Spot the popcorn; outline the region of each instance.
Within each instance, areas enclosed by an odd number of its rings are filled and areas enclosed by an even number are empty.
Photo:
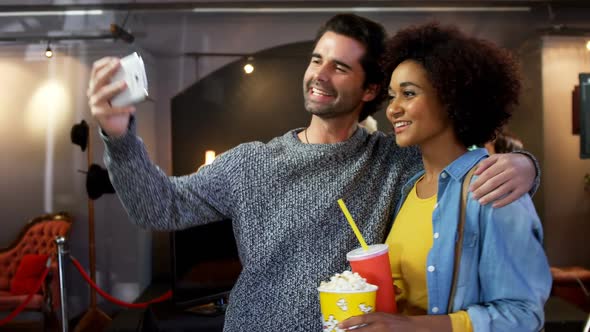
[[[367,283],[365,278],[361,277],[358,273],[354,273],[347,270],[341,273],[337,273],[331,277],[329,282],[323,281],[320,284],[319,291],[369,291],[374,290],[375,286]]]

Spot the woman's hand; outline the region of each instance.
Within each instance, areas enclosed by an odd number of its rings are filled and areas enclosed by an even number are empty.
[[[397,332],[406,331],[427,332],[431,331],[444,332],[451,332],[452,328],[450,319],[448,315],[407,316],[398,314],[390,314],[379,312],[352,317],[339,324],[339,328],[359,332]]]

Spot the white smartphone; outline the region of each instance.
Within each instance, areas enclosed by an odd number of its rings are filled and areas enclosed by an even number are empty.
[[[115,107],[124,107],[143,101],[148,95],[148,87],[147,78],[143,61],[141,57],[135,52],[119,60],[121,65],[119,69],[112,78],[111,82],[125,81],[127,85],[126,89],[111,99],[111,105]]]

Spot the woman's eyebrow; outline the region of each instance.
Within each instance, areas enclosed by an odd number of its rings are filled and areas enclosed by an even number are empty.
[[[400,87],[414,86],[420,88],[422,87],[420,86],[419,85],[412,82],[402,82],[401,84],[400,82]]]

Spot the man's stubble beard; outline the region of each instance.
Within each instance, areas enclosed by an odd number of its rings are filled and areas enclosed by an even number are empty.
[[[347,102],[346,98],[343,100],[341,100],[339,95],[332,86],[319,86],[320,88],[329,90],[336,93],[337,97],[332,103],[328,104],[319,105],[308,99],[310,98],[309,94],[309,90],[314,86],[313,81],[309,81],[304,84],[304,92],[303,90],[304,98],[304,107],[307,112],[320,118],[327,119],[334,118],[352,113],[356,110],[359,105],[364,103],[360,100],[353,106],[350,106],[346,109],[341,109],[347,106],[342,104]]]
[[[330,105],[323,107],[318,108],[313,105],[314,103],[309,101],[305,98],[304,103],[305,110],[309,113],[323,119],[329,119],[338,117],[352,113],[356,110],[356,107],[351,107],[345,110],[338,109],[336,105]]]
[[[307,100],[304,101],[304,106],[307,112],[313,115],[317,116],[321,118],[331,118],[336,117],[338,113],[334,111],[335,106],[331,105],[318,108],[313,105],[314,103]]]

